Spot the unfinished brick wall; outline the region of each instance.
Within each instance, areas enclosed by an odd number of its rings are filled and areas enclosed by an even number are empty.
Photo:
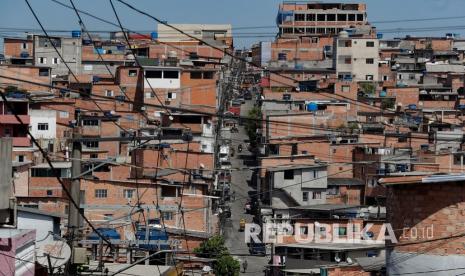
[[[441,238],[465,232],[465,226],[463,222],[465,219],[465,187],[464,183],[449,182],[447,183],[437,183],[429,184],[423,183],[404,185],[393,185],[388,187],[387,198],[387,222],[391,223],[400,244],[415,241],[426,241],[429,239],[427,230],[433,227],[432,238]],[[463,246],[465,237],[455,239],[451,239],[443,241],[422,243],[405,246],[396,246],[395,250],[403,252],[420,252],[424,250],[428,250],[428,254],[448,255],[452,254],[465,255],[465,250]],[[403,232],[402,228],[409,228]]]

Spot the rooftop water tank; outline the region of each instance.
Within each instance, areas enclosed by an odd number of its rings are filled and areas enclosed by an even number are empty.
[[[383,90],[384,91],[380,91],[379,96],[382,97],[386,97],[387,96],[387,92]]]
[[[339,37],[342,38],[348,38],[349,37],[349,33],[346,31],[342,31],[339,33]]]
[[[73,38],[80,38],[81,36],[81,31],[75,30],[71,32],[72,39]]]
[[[158,39],[158,32],[151,32],[151,39],[154,40]]]
[[[169,51],[168,54],[168,58],[177,58],[177,54],[176,51]]]
[[[312,102],[308,104],[307,107],[307,111],[311,111],[313,112],[318,110],[318,104],[314,102]]]

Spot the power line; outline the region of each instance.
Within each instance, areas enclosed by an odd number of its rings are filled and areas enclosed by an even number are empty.
[[[90,221],[85,215],[83,209],[80,208],[79,204],[75,201],[70,192],[64,183],[60,176],[58,171],[54,167],[50,159],[40,144],[35,138],[30,131],[27,124],[26,125],[8,100],[4,93],[0,93],[0,95],[7,106],[12,112],[16,119],[21,125],[25,127],[27,133],[30,137],[32,141],[39,150],[51,169],[55,177],[61,186],[70,201],[78,211],[83,218],[89,225],[94,232],[104,241],[110,245],[110,247],[112,246],[110,241],[102,234],[96,229]]]
[[[334,129],[326,127],[315,127],[311,124],[307,124],[290,122],[286,122],[267,119],[259,119],[251,118],[243,116],[232,116],[224,115],[196,110],[176,107],[166,106],[166,108],[172,111],[191,113],[208,116],[215,117],[221,117],[229,119],[237,119],[247,121],[264,122],[268,122],[290,126],[289,125],[295,126],[301,128],[306,128],[316,130],[321,130],[332,131],[338,133],[345,134],[344,130],[338,129]],[[62,88],[57,86],[16,78],[3,75],[0,75],[0,78],[3,78],[22,82],[50,88],[60,89]],[[408,138],[423,139],[425,140],[429,139],[426,134],[419,136],[414,136],[412,132]],[[450,138],[445,139],[435,139],[435,141],[451,141],[462,142],[464,139]],[[108,97],[99,95],[92,95],[96,98],[105,99],[109,99],[114,100],[112,97]],[[145,106],[152,107],[160,108],[162,106],[158,105],[146,103],[144,103]],[[83,93],[78,90],[67,89],[67,90],[81,94]],[[123,100],[123,102],[134,103],[133,101]],[[386,136],[383,134],[371,134],[378,136]]]

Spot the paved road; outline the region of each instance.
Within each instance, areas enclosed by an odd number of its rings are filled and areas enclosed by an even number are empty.
[[[233,255],[242,255],[238,257],[241,261],[241,275],[251,275],[249,274],[263,275],[264,266],[268,263],[268,257],[250,256],[243,256],[249,254],[248,248],[245,242],[244,232],[239,232],[239,222],[243,217],[248,222],[252,222],[253,216],[245,213],[244,207],[248,196],[248,191],[255,190],[254,188],[249,185],[251,179],[252,173],[250,170],[243,170],[241,171],[232,171],[231,175],[232,179],[231,189],[236,192],[236,201],[230,202],[232,216],[230,220],[227,221],[224,227],[224,234],[226,241],[226,245]],[[248,139],[243,126],[239,126],[239,133],[234,133],[232,136],[232,144],[235,148],[236,154],[231,159],[232,168],[244,167],[242,159],[238,158],[237,151],[237,147],[239,142]],[[246,101],[246,103],[241,106],[241,116],[247,116],[249,110],[253,108],[253,101]],[[242,261],[247,258],[248,268],[246,273],[242,273]],[[248,152],[245,146],[242,154],[247,154]]]

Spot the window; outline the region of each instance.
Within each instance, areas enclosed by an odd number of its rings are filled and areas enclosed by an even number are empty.
[[[327,14],[327,21],[336,21],[336,14]]]
[[[315,21],[316,17],[315,14],[307,14],[306,17],[306,21]]]
[[[208,71],[203,73],[203,78],[206,79],[214,79],[214,77],[215,73],[212,71]]]
[[[284,172],[284,179],[287,180],[293,180],[294,178],[294,170],[287,170],[285,171]]]
[[[415,80],[415,74],[409,74],[409,80]]]
[[[178,79],[179,77],[179,72],[177,71],[164,71],[163,74],[163,78],[168,79]]]
[[[47,131],[49,128],[48,123],[38,123],[38,130],[43,131]]]
[[[346,93],[350,92],[350,85],[343,85],[341,91],[342,89],[342,92]]]
[[[152,78],[161,79],[162,77],[162,71],[146,71],[145,75],[147,79],[148,78]]]
[[[170,99],[176,99],[176,93],[174,92],[168,92],[167,96],[169,100]]]
[[[357,21],[364,21],[364,15],[362,14],[357,14]]]
[[[339,237],[343,237],[347,235],[347,227],[341,226],[339,226],[338,229],[338,235]]]
[[[321,192],[313,192],[313,199],[321,199],[322,197]]]
[[[137,75],[137,70],[131,69],[133,70],[129,70],[128,72],[128,76],[131,77],[136,77]]]
[[[338,46],[341,47],[351,47],[352,45],[351,40],[341,40],[338,42]]]
[[[21,45],[21,49],[25,50],[29,48],[28,47],[27,43],[22,43]]]
[[[193,79],[201,79],[202,77],[202,73],[200,72],[190,72],[190,78]]]
[[[288,34],[292,34],[294,30],[295,29],[291,28],[287,27],[288,28],[283,28],[283,33]]]
[[[308,226],[300,226],[300,233],[304,235],[307,235],[308,233]]]
[[[60,111],[59,113],[59,117],[62,118],[69,118],[69,112],[65,111]]]
[[[309,198],[309,196],[308,192],[303,192],[302,194],[302,198],[303,202],[308,202]]]
[[[60,59],[56,57],[55,57],[53,58],[52,59],[52,64],[59,64],[60,63]]]
[[[314,170],[313,173],[313,178],[318,178],[318,171]]]
[[[351,64],[352,62],[352,61],[351,57],[347,57],[345,58],[344,59],[344,64]]]
[[[177,187],[169,186],[164,186],[162,187],[161,188],[161,197],[176,197],[177,193]]]
[[[311,43],[315,43],[314,44],[318,43],[318,39],[319,41],[318,37],[312,37],[311,39]]]
[[[348,14],[348,21],[356,21],[356,15],[354,14]]]
[[[95,197],[98,198],[107,198],[107,189],[96,189],[95,192]]]
[[[163,218],[163,220],[173,220],[173,212],[162,212]]]
[[[39,71],[39,76],[45,77],[49,76],[49,69],[47,68],[40,68]]]
[[[5,128],[4,131],[4,136],[6,137],[10,137],[12,133],[12,132],[11,128]]]
[[[113,97],[114,96],[114,92],[111,90],[105,90],[105,96],[108,97]]]
[[[298,21],[305,21],[306,17],[306,15],[304,14],[295,14],[294,17],[295,19],[293,20]]]
[[[22,155],[19,155],[18,158],[18,162],[24,162],[25,158],[24,157],[26,156]]]
[[[68,169],[57,169],[54,171],[48,168],[32,168],[31,173],[32,177],[54,177],[58,175],[59,176],[63,178],[69,178],[70,176],[70,170]]]
[[[402,75],[400,73],[398,76],[398,80],[402,80]]]
[[[123,193],[124,198],[129,199],[133,198],[135,190],[133,189],[125,189],[124,188]]]
[[[38,63],[41,64],[46,64],[46,59],[47,61],[46,57],[38,57]]]
[[[375,47],[375,42],[373,41],[367,41],[366,43],[366,47]]]
[[[316,32],[315,28],[306,28],[306,33],[309,34],[315,34]]]
[[[98,159],[98,154],[96,153],[92,153],[91,155],[90,153],[90,158],[93,159]]]
[[[384,75],[383,77],[383,81],[388,81],[389,80],[389,76]]]
[[[366,64],[374,64],[374,59],[372,58],[367,58],[366,60]]]
[[[82,143],[86,146],[84,147],[91,148],[98,148],[99,146],[99,142],[97,141],[86,141]]]
[[[374,77],[373,75],[366,75],[366,80],[369,81],[373,81]]]
[[[99,120],[93,119],[84,119],[83,122],[83,126],[98,126],[99,124]]]
[[[324,14],[318,14],[317,17],[317,21],[326,21],[326,15]]]
[[[292,144],[291,153],[291,155],[297,155],[298,153],[298,145],[296,144]]]
[[[338,14],[337,17],[337,21],[347,21],[347,14]]]
[[[46,192],[47,196],[52,196],[53,195],[53,191],[51,190],[47,190]]]
[[[54,152],[54,144],[53,143],[49,143],[48,146],[48,152]]]

